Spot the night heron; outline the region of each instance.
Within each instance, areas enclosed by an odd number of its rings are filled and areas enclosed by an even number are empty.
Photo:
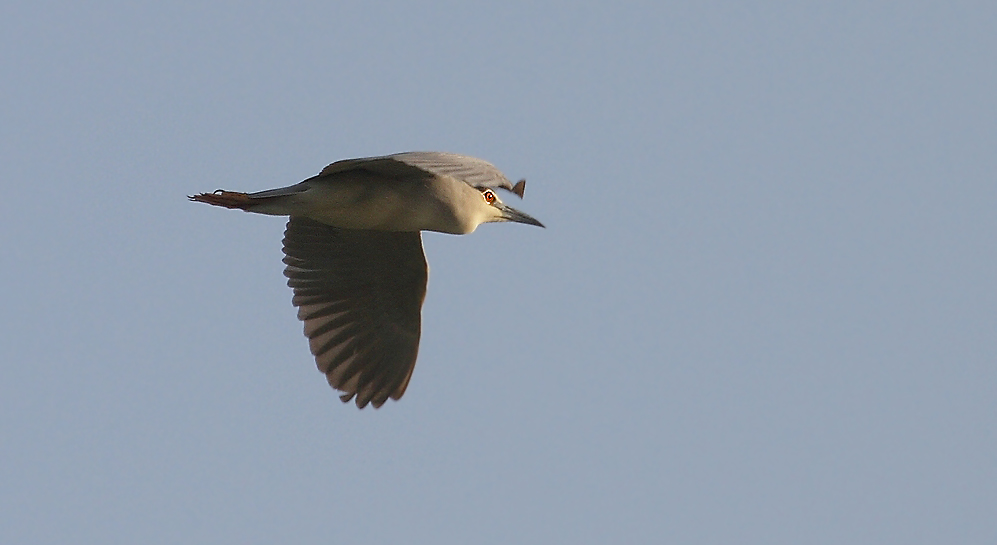
[[[386,156],[343,160],[328,165],[318,175],[291,186],[249,194],[222,190],[190,196],[190,200],[262,214],[290,216],[283,241],[285,275],[294,294],[292,300],[318,366],[345,403],[354,398],[358,407],[380,407],[389,397],[397,400],[404,394],[416,363],[421,327],[421,308],[426,292],[428,274],[420,230],[466,235],[485,222],[517,222],[544,227],[538,220],[503,203],[493,190],[499,187],[523,198],[525,179],[513,185],[494,165],[477,158],[443,152],[410,152]]]

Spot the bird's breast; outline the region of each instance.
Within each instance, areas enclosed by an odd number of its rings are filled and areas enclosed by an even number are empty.
[[[417,231],[428,230],[456,234],[462,234],[472,232],[477,225],[461,219],[449,203],[456,202],[450,195],[442,194],[432,184],[421,181],[400,181],[389,179],[352,179],[343,177],[332,183],[316,183],[308,190],[300,194],[300,211],[296,213],[339,228],[394,231]]]

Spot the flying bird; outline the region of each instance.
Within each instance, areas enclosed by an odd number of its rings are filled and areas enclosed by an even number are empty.
[[[421,330],[421,310],[427,287],[428,269],[422,246],[421,230],[465,235],[487,222],[515,222],[544,227],[538,220],[503,203],[494,190],[503,189],[523,198],[525,179],[513,185],[495,166],[481,159],[445,152],[409,152],[384,156],[342,160],[330,164],[317,175],[292,186],[253,193],[220,190],[189,196],[189,200],[262,214],[289,216],[283,240],[285,272],[304,331],[317,365],[344,403],[354,399],[358,408],[382,406],[388,398],[399,400],[406,390],[416,362]]]

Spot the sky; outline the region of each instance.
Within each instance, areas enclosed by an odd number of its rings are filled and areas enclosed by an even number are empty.
[[[997,503],[997,213],[997,7],[991,2],[312,2],[12,2],[0,4],[0,241],[0,543],[694,543],[698,544],[995,543]],[[376,410],[342,404],[316,369],[281,270],[283,220],[189,203],[189,194],[219,189],[254,191],[295,184],[336,160],[410,150],[452,151],[485,158],[528,187],[519,208],[545,223],[546,229],[514,224],[484,225],[471,235],[424,234],[430,276],[418,365],[404,398]]]

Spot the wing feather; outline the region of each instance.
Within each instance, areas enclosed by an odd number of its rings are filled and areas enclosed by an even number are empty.
[[[331,386],[342,392],[341,399],[348,401],[352,398],[361,409],[370,403],[379,408],[388,398],[399,399],[405,391],[416,361],[421,328],[421,308],[426,292],[427,268],[419,233],[349,230],[332,227],[306,218],[290,217],[284,237],[285,275],[294,293],[292,303],[296,306],[318,368],[325,374]]]
[[[448,176],[464,182],[476,188],[501,188],[523,197],[525,179],[513,185],[499,169],[487,161],[469,156],[444,152],[415,151],[375,157],[341,160],[329,165],[319,173],[319,177],[327,176],[355,169],[365,170],[389,177],[403,177],[416,179],[428,176]]]

